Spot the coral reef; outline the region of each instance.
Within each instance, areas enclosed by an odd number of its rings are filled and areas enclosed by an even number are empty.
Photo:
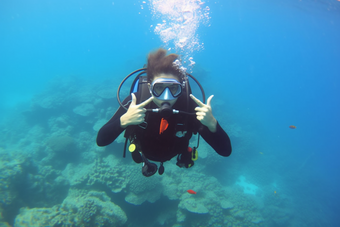
[[[81,164],[77,166],[71,164],[67,166],[63,173],[64,178],[69,181],[70,185],[75,186],[80,184],[84,184],[88,186],[105,186],[109,188],[112,192],[117,193],[122,191],[126,186],[129,181],[129,171],[125,170],[126,166],[122,165],[119,160],[112,155],[108,155],[107,157],[95,159],[93,163],[88,165]]]
[[[162,186],[160,181],[160,177],[146,178],[140,173],[140,167],[133,164],[121,163],[121,161],[113,155],[106,156],[108,157],[96,159],[93,164],[86,165],[82,164],[76,165],[69,164],[63,172],[63,178],[68,180],[71,186],[75,186],[83,184],[93,187],[99,187],[103,189],[107,188],[114,193],[120,193],[123,189],[128,188],[129,193],[125,196],[125,200],[130,203],[136,205],[140,205],[146,201],[153,202],[157,201],[160,197],[162,193]]]
[[[53,136],[47,141],[46,145],[51,148],[52,151],[56,153],[65,153],[65,154],[73,151],[74,149],[74,140],[72,137],[65,135],[61,135],[63,136]]]
[[[59,203],[63,200],[67,193],[69,188],[68,182],[64,181],[59,181],[57,180],[61,173],[61,171],[55,169],[51,166],[43,165],[39,165],[33,168],[33,166],[30,171],[26,171],[26,180],[21,184],[25,187],[21,191],[20,193],[30,195],[24,198],[25,204],[29,204],[32,206],[51,206],[55,204]]]
[[[73,109],[73,112],[81,116],[84,116],[85,117],[90,115],[95,112],[95,108],[93,104],[87,103],[85,103],[78,106]]]
[[[18,227],[27,226],[57,226],[55,225],[66,226],[119,226],[123,225],[127,220],[125,212],[118,206],[111,202],[109,197],[104,192],[90,191],[71,189],[68,196],[66,197],[61,205],[57,205],[50,208],[22,208],[19,215],[16,217],[14,226]]]
[[[125,198],[126,203],[127,202],[135,205],[139,205],[147,201],[151,203],[153,203],[157,201],[160,197],[162,193],[163,189],[163,187],[161,183],[161,179],[162,177],[158,175],[154,175],[156,176],[151,178],[144,177],[141,173],[141,166],[136,166],[135,163],[131,163],[134,165],[127,168],[129,168],[133,171],[130,171],[128,188],[129,193]]]
[[[9,152],[2,148],[0,148],[0,153],[1,157],[0,162],[0,200],[2,205],[8,205],[12,204],[17,197],[18,192],[17,183],[18,182],[23,180],[25,174],[22,166],[26,159],[23,155],[15,155],[15,152]]]
[[[0,213],[1,211],[0,220],[0,226],[6,226],[8,225],[7,221],[13,218],[13,214],[18,206],[22,204],[20,200],[20,187],[19,182],[23,181],[25,176],[25,172],[23,166],[24,162],[27,161],[25,157],[15,152],[10,152],[0,147],[0,157],[1,155],[0,164]]]

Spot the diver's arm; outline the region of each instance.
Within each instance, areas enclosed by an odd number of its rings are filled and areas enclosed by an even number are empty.
[[[192,109],[196,110],[196,118],[194,119],[193,128],[200,133],[206,142],[220,155],[225,157],[230,155],[232,150],[230,141],[229,137],[225,131],[221,127],[218,122],[213,115],[212,112],[210,103],[213,96],[208,97],[207,104],[203,103],[191,94],[190,93],[191,100],[190,104]]]
[[[125,128],[121,126],[120,118],[126,111],[124,108],[120,107],[119,108],[113,116],[98,132],[96,141],[98,146],[106,146],[112,143],[125,129]],[[123,105],[128,105],[131,100],[131,96],[129,96],[123,101]]]
[[[232,150],[230,139],[226,132],[221,127],[217,121],[216,126],[216,132],[212,132],[207,128],[209,127],[203,126],[202,128],[199,132],[207,143],[220,155],[225,157],[230,155]]]

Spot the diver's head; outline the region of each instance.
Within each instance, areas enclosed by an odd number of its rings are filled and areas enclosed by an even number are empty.
[[[156,52],[150,53],[148,57],[147,72],[147,77],[149,85],[149,89],[151,94],[154,98],[153,100],[156,105],[161,108],[163,104],[168,104],[168,108],[170,108],[174,105],[178,98],[182,93],[184,86],[184,80],[185,74],[177,64],[175,64],[179,56],[175,54],[171,54],[167,55],[167,50],[159,48]]]

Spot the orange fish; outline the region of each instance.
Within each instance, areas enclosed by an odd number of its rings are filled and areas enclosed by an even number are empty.
[[[292,125],[290,125],[289,128],[294,129],[296,129],[296,126]]]
[[[169,124],[168,123],[166,119],[162,118],[161,120],[159,134],[161,134],[167,129]]]
[[[196,192],[190,189],[186,191],[189,193],[192,194],[198,194]]]

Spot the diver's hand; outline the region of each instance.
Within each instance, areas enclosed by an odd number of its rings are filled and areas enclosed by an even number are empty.
[[[197,119],[204,125],[208,127],[211,132],[216,132],[216,129],[217,121],[214,117],[212,113],[211,104],[211,100],[213,97],[213,95],[210,96],[207,100],[207,104],[202,103],[201,101],[191,94],[190,93],[190,97],[197,103],[198,107],[195,108]]]
[[[120,123],[122,128],[125,128],[130,125],[137,125],[143,122],[144,122],[146,109],[144,107],[148,104],[153,100],[153,97],[151,97],[142,103],[136,105],[136,98],[134,94],[132,92],[131,94],[132,100],[130,105],[126,113],[122,115],[120,119]]]

